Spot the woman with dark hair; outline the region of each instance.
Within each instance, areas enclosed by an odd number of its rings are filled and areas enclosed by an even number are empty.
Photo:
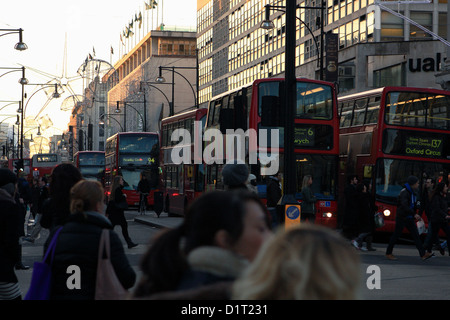
[[[159,235],[143,256],[140,267],[143,273],[141,280],[134,293],[135,298],[149,297],[155,299],[169,299],[187,297],[194,299],[225,299],[230,297],[231,284],[255,257],[261,246],[271,233],[267,221],[264,207],[257,196],[250,192],[215,191],[206,193],[194,201],[187,211],[183,224],[177,228],[166,231]],[[214,290],[214,285],[219,285],[219,290]],[[230,286],[221,287],[222,283]]]
[[[64,225],[70,214],[70,190],[76,183],[82,179],[79,169],[69,163],[63,163],[54,168],[50,177],[49,194],[49,198],[43,203],[42,212],[42,216],[40,222],[42,227],[52,230],[54,227]]]
[[[431,236],[426,239],[424,246],[428,252],[431,252],[432,246],[435,241],[433,240],[438,237],[438,233],[441,228],[447,236],[447,243],[449,243],[450,237],[450,225],[449,227],[450,216],[448,213],[447,195],[448,187],[445,182],[439,182],[436,187],[432,194],[431,203]],[[450,254],[450,248],[449,250],[449,256]]]
[[[128,232],[128,225],[125,216],[124,211],[128,206],[126,201],[126,197],[122,191],[124,182],[122,176],[119,175],[114,177],[113,183],[111,189],[111,193],[109,201],[106,212],[107,217],[109,218],[113,226],[119,225],[121,226],[122,234],[124,238],[127,243],[129,249],[137,246],[138,244],[134,243],[131,239]]]

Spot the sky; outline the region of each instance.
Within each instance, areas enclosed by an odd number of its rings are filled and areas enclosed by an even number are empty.
[[[61,134],[61,130],[66,130],[71,111],[61,111],[60,107],[65,98],[75,93],[82,94],[82,80],[77,71],[85,61],[89,54],[94,58],[104,60],[113,64],[120,59],[120,36],[141,11],[146,20],[141,30],[147,29],[146,23],[156,25],[162,23],[166,26],[192,27],[195,31],[197,0],[157,0],[158,6],[152,10],[145,11],[145,1],[150,4],[151,0],[79,0],[75,1],[59,0],[17,0],[15,1],[2,1],[0,12],[0,29],[23,29],[23,39],[29,50],[19,51],[13,49],[19,38],[18,34],[0,36],[0,67],[26,67],[26,77],[32,85],[46,83],[55,78],[70,85],[72,92],[68,90],[58,99],[54,99],[43,109],[47,101],[46,90],[35,91],[41,87],[29,85],[24,87],[30,102],[26,102],[25,118],[44,117],[51,120],[47,123],[58,129],[48,129],[43,135]],[[0,70],[0,101],[18,101],[21,97],[21,86],[18,82],[21,72],[14,72],[1,76],[9,70]],[[0,110],[0,122],[9,114],[15,114],[19,104],[12,104]],[[4,121],[15,122],[15,117]],[[0,102],[0,108],[9,103]],[[136,21],[133,27],[138,30]],[[112,47],[114,54],[110,55]]]

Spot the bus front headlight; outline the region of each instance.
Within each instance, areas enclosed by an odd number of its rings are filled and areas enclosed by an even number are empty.
[[[333,215],[332,212],[324,212],[322,216],[325,218],[332,218]]]

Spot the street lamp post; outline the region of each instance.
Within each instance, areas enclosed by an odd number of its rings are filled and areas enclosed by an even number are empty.
[[[295,61],[296,31],[296,8],[314,9],[318,9],[322,10],[321,31],[320,79],[323,79],[323,8],[324,10],[323,1],[321,7],[317,7],[297,6],[296,0],[286,0],[286,6],[276,6],[266,5],[266,19],[260,27],[268,29],[264,24],[269,20],[269,9],[284,9],[286,17],[286,34],[285,57],[285,90],[284,94],[286,98],[285,111],[284,153],[284,186],[281,204],[285,210],[288,204],[298,204],[295,198],[296,186],[296,172],[294,148],[292,141],[295,131],[294,111],[296,106],[296,99],[295,95],[296,91]],[[314,39],[314,34],[311,35]]]
[[[136,111],[140,117],[142,121],[143,125],[143,132],[146,132],[147,125],[146,120],[146,104],[145,95],[144,97],[144,101],[131,101],[134,103],[143,103],[144,105],[144,115],[143,115],[132,105],[127,101],[116,101],[116,109],[113,111],[117,114],[121,113],[120,107],[120,103],[124,104],[124,124],[123,128],[122,125],[123,131],[126,131],[126,106],[130,107]],[[95,102],[104,103],[108,103],[108,101],[95,100]]]
[[[154,82],[159,83],[165,83],[166,81],[164,77],[162,75],[162,70],[170,70],[172,73],[172,83],[168,83],[172,85],[172,102],[170,106],[169,115],[170,116],[174,115],[174,84],[175,86],[174,77],[175,73],[182,77],[189,85],[193,93],[194,97],[195,106],[197,109],[199,105],[198,100],[198,62],[196,67],[171,66],[159,66],[159,75]],[[195,91],[192,85],[187,78],[180,73],[174,70],[177,69],[187,69],[196,70],[197,72],[197,79],[196,88],[197,94]]]
[[[22,75],[23,76],[19,79],[19,83],[21,84],[22,89],[21,96],[21,100],[19,103],[19,107],[18,112],[22,114],[22,118],[21,131],[23,134],[23,109],[22,109],[24,105],[24,86],[28,84],[28,80],[25,76],[25,67],[22,66],[21,68],[9,67],[1,67],[0,69],[7,69],[12,70],[0,75],[0,77],[12,72],[21,71]],[[20,29],[20,39],[19,43],[16,44],[17,50],[24,50],[26,49],[26,45],[22,42],[22,29]],[[20,165],[23,170],[23,138],[21,133],[21,158]],[[0,31],[4,31],[8,29],[0,29]]]
[[[44,89],[49,88],[54,86],[55,90],[52,96],[54,98],[58,98],[61,96],[58,92],[58,84],[56,83],[51,85],[47,84],[29,84],[28,82],[22,84],[22,104],[23,108],[21,110],[21,125],[20,142],[21,140],[20,147],[20,157],[22,168],[23,170],[23,160],[24,162],[23,153],[23,142],[24,136],[23,131],[25,113],[29,102],[34,95],[38,92]],[[44,86],[34,92],[33,93],[28,99],[26,104],[24,105],[23,103],[25,95],[24,92],[24,86],[26,85],[39,85]],[[23,76],[24,78],[24,74],[23,72]]]
[[[99,124],[105,124],[104,119],[105,115],[106,116],[110,119],[112,119],[117,122],[120,128],[121,128],[121,132],[124,132],[124,128],[121,124],[117,119],[113,118],[114,114],[110,114],[104,113],[99,116],[100,121]]]
[[[150,87],[157,89],[165,98],[168,103],[169,107],[170,106],[170,102],[166,94],[160,89],[156,86],[152,85],[153,83],[158,84],[155,82],[141,81],[140,83],[140,87],[138,93],[138,94],[146,93],[144,91],[142,87],[142,84],[144,84]],[[144,98],[145,96],[145,94],[144,94]]]
[[[130,107],[136,111],[139,115],[143,123],[143,132],[146,132],[146,105],[145,96],[143,102],[138,101],[134,101],[134,103],[144,103],[144,116],[135,108],[128,102],[122,101],[116,101],[116,108],[115,113],[120,113],[120,109],[119,104],[122,103],[124,104],[124,127],[126,127],[126,108],[127,106]]]
[[[324,9],[326,9],[324,2],[322,0],[322,5],[318,7],[316,6],[300,6],[296,5],[294,12],[299,8],[304,9],[321,10],[320,27],[320,48],[312,30],[310,29],[309,25],[302,20],[294,14],[295,18],[301,22],[308,30],[311,35],[315,45],[317,51],[320,56],[318,60],[320,66],[319,69],[319,79],[324,80],[323,64],[324,60]],[[270,10],[273,9],[284,12],[286,13],[286,20],[287,20],[287,6],[278,6],[266,4],[265,7],[265,18],[261,24],[261,28],[269,30],[274,28],[274,23],[270,19]],[[294,36],[294,45],[296,40]],[[287,27],[287,21],[286,22],[286,29]],[[290,44],[286,44],[286,48],[287,46]],[[294,22],[295,25],[295,19]]]
[[[281,204],[286,205],[290,203],[297,203],[295,199],[296,183],[295,179],[296,175],[295,159],[293,143],[291,143],[294,133],[294,112],[296,105],[296,100],[294,95],[296,91],[295,61],[296,25],[296,0],[286,0],[286,34],[285,57],[285,91],[286,103],[285,108],[286,120],[284,136],[284,171],[283,175],[284,183],[284,192]]]
[[[171,104],[166,94],[160,89],[156,86],[153,85],[153,82],[144,81],[140,81],[140,84],[138,94],[143,94],[144,104],[144,110],[146,110],[146,97],[145,92],[142,87],[142,84],[144,84],[157,90],[164,96],[168,104],[168,105],[170,109]],[[161,110],[161,114],[163,114],[163,110]],[[162,108],[164,108],[164,104],[163,103]],[[157,84],[156,82],[155,84]]]
[[[23,29],[19,28],[20,29],[0,29],[0,32],[5,32],[6,30],[6,33],[0,35],[0,37],[10,34],[18,33],[19,35],[19,42],[17,43],[16,44],[14,48],[19,51],[23,51],[29,48],[27,46],[23,41]]]

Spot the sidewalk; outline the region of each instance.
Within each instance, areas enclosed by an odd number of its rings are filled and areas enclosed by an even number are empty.
[[[140,223],[148,225],[157,228],[175,228],[179,226],[183,221],[185,217],[177,217],[179,216],[171,217],[168,216],[167,212],[161,212],[159,219],[154,211],[146,211],[145,215],[141,215],[135,210],[128,210],[125,212],[134,216],[134,221]]]

